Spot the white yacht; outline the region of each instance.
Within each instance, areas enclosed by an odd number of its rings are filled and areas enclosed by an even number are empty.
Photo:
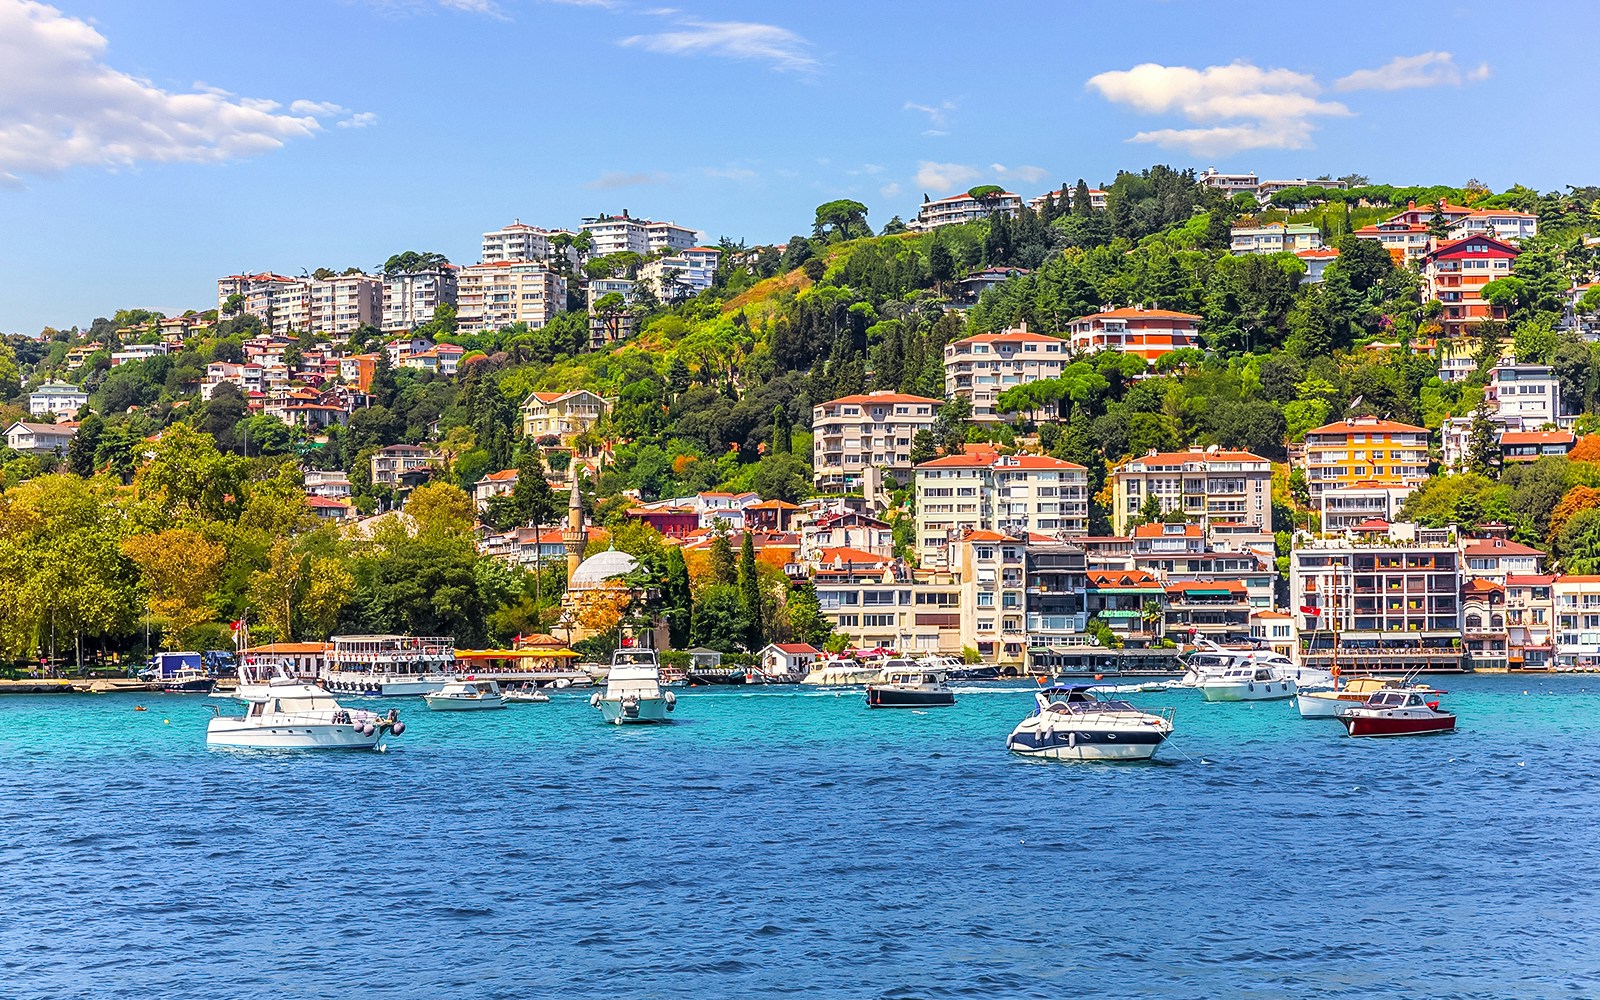
[[[497,709],[504,707],[505,701],[497,682],[490,680],[480,680],[466,678],[448,681],[440,690],[422,695],[428,706],[433,711],[451,711]]]
[[[506,704],[542,703],[548,703],[551,699],[550,695],[530,684],[525,684],[518,688],[507,688],[502,691],[503,699]]]
[[[1256,664],[1230,668],[1219,676],[1206,676],[1196,685],[1207,702],[1225,702],[1279,700],[1294,697],[1298,691],[1298,684],[1293,678],[1284,674],[1275,664]]]
[[[605,722],[615,724],[665,723],[669,712],[674,711],[676,699],[674,693],[662,690],[660,667],[655,649],[626,647],[615,650],[604,690],[595,692],[590,701],[591,705],[599,709]]]
[[[812,664],[809,671],[799,683],[810,686],[837,687],[860,686],[879,680],[882,672],[876,667],[864,665],[853,659],[817,660]]]
[[[386,697],[417,696],[437,692],[457,676],[454,639],[446,637],[424,638],[394,635],[333,636],[327,654],[323,685],[337,694]]]
[[[269,749],[371,749],[381,746],[386,737],[401,735],[406,727],[393,709],[383,717],[374,712],[343,708],[325,688],[286,678],[271,681],[251,696],[244,716],[217,716],[209,721],[206,740],[208,746]]]
[[[1089,684],[1048,687],[1036,692],[1036,711],[1017,725],[1006,741],[1008,749],[1023,755],[1069,760],[1148,760],[1173,730],[1173,711],[1167,708],[1155,713],[1140,710],[1127,701],[1099,699]]]
[[[1300,666],[1288,657],[1268,649],[1250,648],[1225,648],[1208,642],[1185,658],[1185,673],[1177,683],[1179,687],[1198,688],[1206,679],[1219,678],[1233,670],[1250,667],[1270,667],[1286,678],[1294,680],[1300,689],[1330,686],[1333,681],[1332,674],[1320,669]]]

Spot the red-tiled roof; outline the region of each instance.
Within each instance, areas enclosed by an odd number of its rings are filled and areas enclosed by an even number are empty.
[[[956,344],[992,343],[1005,341],[1026,342],[1044,342],[1065,343],[1064,338],[1019,329],[992,333],[980,334],[958,340]]]
[[[1468,557],[1477,557],[1503,555],[1510,556],[1545,555],[1541,550],[1509,540],[1496,538],[1471,540],[1463,548],[1464,555]]]
[[[984,529],[970,531],[964,536],[964,540],[972,542],[992,542],[1019,541],[1015,537]]]
[[[1506,445],[1527,444],[1555,444],[1559,443],[1572,444],[1576,441],[1575,435],[1568,431],[1508,431],[1502,434],[1501,441],[1502,446]]]
[[[1257,462],[1266,463],[1267,459],[1246,451],[1227,450],[1219,449],[1215,452],[1194,449],[1186,451],[1157,453],[1153,455],[1135,456],[1127,460],[1125,464],[1141,463],[1147,466],[1179,465],[1186,462],[1199,461]]]
[[[1133,536],[1137,538],[1148,537],[1201,537],[1203,533],[1200,525],[1186,524],[1151,523],[1138,526],[1134,529]]]
[[[1170,592],[1204,591],[1223,590],[1232,593],[1246,593],[1246,588],[1243,583],[1235,580],[1220,580],[1216,581],[1184,581],[1169,584],[1166,589]]]
[[[1086,573],[1086,579],[1091,586],[1100,587],[1145,587],[1159,589],[1162,584],[1151,574],[1142,570],[1091,570]]]
[[[1079,321],[1111,318],[1116,319],[1145,318],[1189,320],[1197,323],[1202,320],[1202,316],[1160,309],[1141,309],[1129,307],[1125,307],[1080,317]]]
[[[799,654],[817,654],[820,652],[816,648],[809,644],[801,643],[775,643],[772,647],[784,653],[792,655]]]
[[[835,562],[866,563],[874,566],[890,562],[890,558],[874,553],[849,547],[823,548],[820,554],[820,561],[825,564]]]
[[[1351,418],[1321,426],[1308,431],[1306,435],[1326,434],[1385,433],[1427,433],[1425,428],[1385,419],[1365,418]]]
[[[863,405],[911,403],[925,403],[937,406],[943,405],[943,400],[906,394],[894,393],[885,393],[881,394],[855,394],[828,401],[822,405],[831,405],[845,403]]]

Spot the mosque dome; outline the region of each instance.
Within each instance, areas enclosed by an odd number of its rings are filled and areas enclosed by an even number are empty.
[[[610,549],[596,554],[584,560],[572,574],[567,588],[576,590],[600,588],[610,580],[627,575],[638,569],[639,563],[633,556],[621,551]]]

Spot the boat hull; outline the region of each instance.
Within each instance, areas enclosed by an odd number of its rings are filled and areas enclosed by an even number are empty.
[[[343,671],[336,671],[328,674],[322,685],[333,694],[376,697],[416,697],[438,692],[455,677],[441,675],[390,676]]]
[[[181,694],[211,694],[216,684],[215,679],[203,679],[164,683],[162,689],[164,693]]]
[[[1231,702],[1281,700],[1294,697],[1298,690],[1294,680],[1281,680],[1269,682],[1248,682],[1226,683],[1215,681],[1202,682],[1199,688],[1205,701],[1212,702]]]
[[[449,698],[425,694],[424,699],[431,711],[467,711],[500,709],[505,707],[504,699],[500,696],[473,699]]]
[[[604,722],[617,725],[634,724],[660,724],[669,722],[667,703],[664,698],[619,699],[602,697],[596,700],[596,705],[600,711]]]
[[[1430,735],[1455,731],[1456,716],[1446,713],[1438,713],[1432,717],[1408,717],[1361,714],[1350,712],[1339,717],[1351,737],[1386,737]]]
[[[1154,725],[1143,729],[1095,730],[1057,730],[1050,732],[1018,729],[1007,740],[1008,749],[1020,755],[1060,760],[1103,761],[1135,761],[1151,759],[1168,734]]]
[[[955,702],[955,695],[949,691],[916,691],[874,687],[868,686],[866,694],[866,703],[869,708],[916,708],[954,706]]]
[[[208,726],[206,742],[208,746],[228,748],[288,750],[317,750],[338,749],[371,750],[381,744],[388,734],[387,728],[378,728],[371,736],[367,736],[350,724],[322,724],[288,723],[272,725],[244,725],[243,720],[224,717],[212,720]]]
[[[1301,692],[1296,699],[1297,708],[1302,718],[1322,718],[1337,719],[1341,713],[1364,702],[1365,698],[1345,698]]]

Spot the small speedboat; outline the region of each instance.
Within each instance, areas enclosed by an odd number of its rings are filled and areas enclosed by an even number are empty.
[[[1148,760],[1173,730],[1173,711],[1167,708],[1154,713],[1144,711],[1125,701],[1100,699],[1089,684],[1048,687],[1036,692],[1036,711],[1017,725],[1006,741],[1008,749],[1019,754],[1066,760]]]
[[[876,667],[864,665],[852,659],[832,659],[815,661],[799,684],[806,686],[841,687],[864,685],[877,680],[881,671]]]
[[[886,671],[884,680],[879,683],[868,684],[866,690],[866,703],[869,708],[919,708],[955,705],[955,696],[949,687],[945,673],[939,669],[914,666],[910,668],[899,667]]]
[[[1429,701],[1424,693],[1414,690],[1385,690],[1373,693],[1364,704],[1347,708],[1338,716],[1350,736],[1377,737],[1424,735],[1454,731],[1456,723],[1455,715],[1440,709],[1438,700]]]
[[[672,692],[662,690],[660,665],[655,649],[626,647],[615,650],[604,690],[595,692],[590,699],[591,705],[600,711],[605,722],[619,725],[669,722],[667,715],[675,709],[676,697]]]
[[[459,679],[448,682],[438,691],[422,696],[430,709],[437,711],[446,710],[451,711],[493,709],[504,708],[505,700],[497,683],[492,680]]]
[[[505,689],[502,693],[503,699],[506,704],[545,703],[551,700],[548,694],[534,687],[526,686],[519,688],[513,688]]]
[[[1203,677],[1196,686],[1207,702],[1224,702],[1280,700],[1295,696],[1298,690],[1297,682],[1279,670],[1278,666],[1257,664],[1230,668],[1218,676]]]
[[[382,716],[370,711],[343,708],[325,688],[295,680],[285,679],[269,682],[250,702],[244,716],[217,716],[208,723],[206,741],[208,746],[265,749],[371,749],[381,746],[388,736],[400,736],[406,728],[394,709]]]
[[[182,694],[210,694],[217,682],[203,669],[192,667],[184,667],[178,669],[163,679],[161,683],[163,692]]]

